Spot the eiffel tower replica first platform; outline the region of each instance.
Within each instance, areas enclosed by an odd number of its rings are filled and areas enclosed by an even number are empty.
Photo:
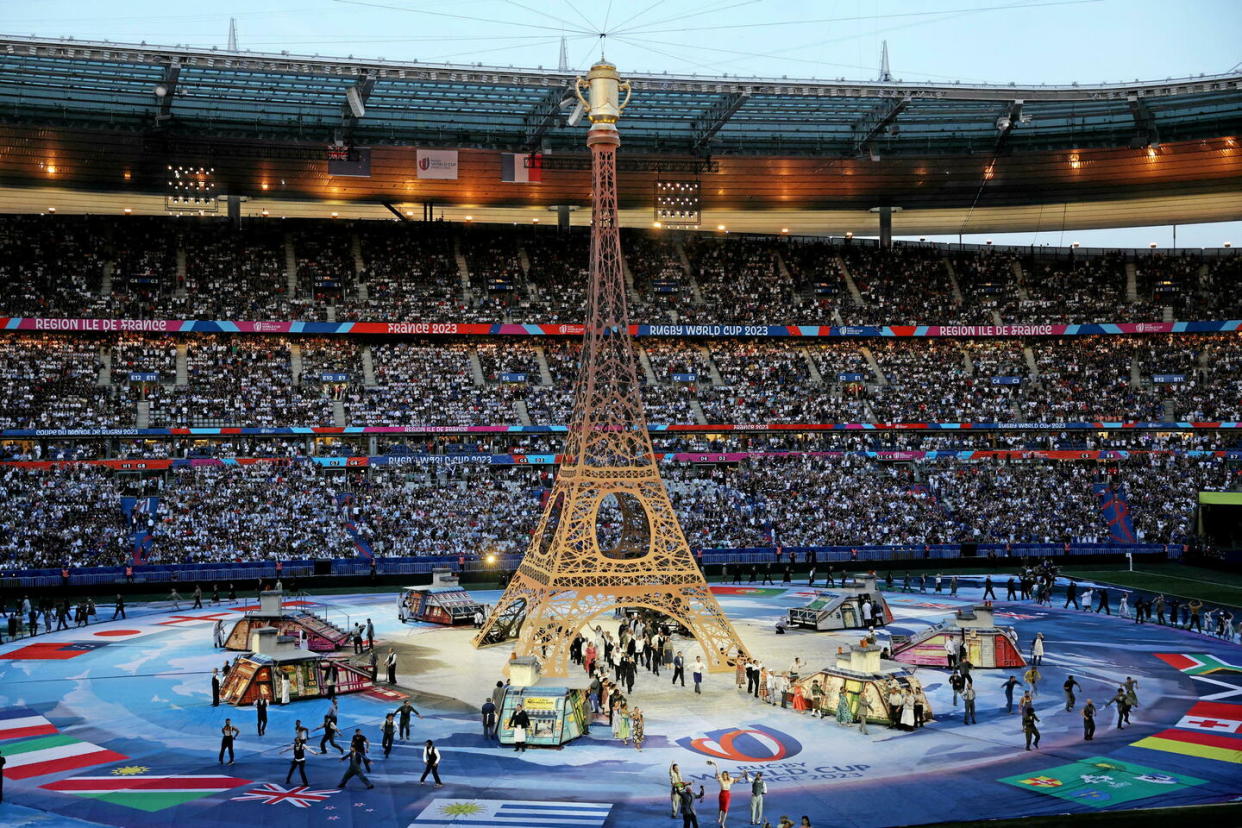
[[[645,417],[632,338],[629,331],[617,212],[616,153],[620,140],[616,124],[629,99],[629,83],[621,83],[616,68],[601,59],[578,84],[578,95],[592,123],[586,140],[592,154],[593,198],[590,269],[584,338],[564,459],[525,557],[494,610],[473,642],[476,647],[502,643],[516,637],[515,655],[538,657],[545,676],[567,676],[571,640],[595,617],[621,607],[650,609],[668,616],[686,628],[701,645],[709,671],[727,671],[735,654],[748,652],[712,594],[690,550],[656,465]]]

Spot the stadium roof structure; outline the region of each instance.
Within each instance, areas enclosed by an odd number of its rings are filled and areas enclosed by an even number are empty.
[[[168,163],[213,165],[225,192],[258,196],[264,182],[278,181],[284,197],[525,207],[588,202],[583,125],[574,120],[573,74],[558,71],[312,57],[0,36],[0,172],[8,183],[156,192]],[[907,209],[992,207],[1143,198],[1235,195],[1242,186],[1242,73],[1129,84],[1040,86],[833,81],[635,74],[622,69],[635,91],[623,125],[623,153],[633,161],[620,195],[623,208],[651,205],[655,180],[701,178],[704,210],[815,210],[896,204]],[[457,181],[420,181],[413,170],[415,147],[467,149]],[[544,152],[543,184],[538,187],[499,187],[499,152]],[[325,149],[331,143],[373,148],[370,177],[346,180],[326,175]],[[1222,200],[1214,215],[1239,218]]]

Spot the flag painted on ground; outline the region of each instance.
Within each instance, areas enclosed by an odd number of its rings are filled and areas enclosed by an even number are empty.
[[[154,812],[249,784],[251,780],[223,776],[126,775],[74,777],[42,785],[44,789],[81,797],[89,798],[143,811]]]
[[[1242,764],[1242,734],[1236,727],[1242,724],[1242,720],[1199,715],[1186,714],[1176,728],[1165,730],[1135,742],[1132,746],[1207,759]],[[1227,708],[1242,709],[1242,705],[1226,705],[1200,702],[1191,711],[1203,708]],[[1232,712],[1231,716],[1237,717],[1240,713]]]
[[[1242,673],[1242,667],[1228,663],[1210,654],[1185,654],[1155,653],[1156,657],[1178,670],[1191,675],[1205,675],[1222,672],[1229,673]]]
[[[286,803],[299,808],[308,808],[313,804],[322,802],[340,791],[336,789],[312,790],[305,786],[299,786],[287,789],[280,785],[272,783],[266,783],[254,789],[246,791],[243,795],[232,797],[232,801],[257,801],[267,805],[276,805]]]
[[[77,739],[65,734],[56,734],[22,741],[6,743],[2,749],[7,761],[3,775],[10,779],[24,779],[129,759],[126,756]]]
[[[1232,704],[1204,701],[1196,703],[1179,721],[1176,727],[1199,732],[1220,733],[1234,735],[1242,734],[1242,704]]]
[[[1178,773],[1173,773],[1103,757],[1093,757],[1088,759],[1035,772],[1002,778],[998,781],[1036,793],[1052,796],[1094,808],[1102,808],[1169,793],[1183,788],[1205,784],[1205,780]]]
[[[604,825],[612,806],[604,803],[462,799],[437,799],[424,809],[409,825],[421,828],[425,826],[509,826],[513,828],[554,828],[558,826],[589,828]]]
[[[723,595],[765,597],[783,595],[787,589],[775,587],[755,587],[732,585],[710,586],[710,591],[715,595]]]
[[[38,736],[51,735],[57,733],[57,728],[44,717],[39,715],[29,708],[12,708],[0,711],[0,741]]]
[[[107,642],[43,642],[28,645],[8,653],[0,654],[0,659],[7,660],[64,660],[74,658],[107,646]]]
[[[525,154],[503,153],[501,160],[502,165],[501,176],[502,182],[517,183],[537,183],[542,181],[542,154]]]

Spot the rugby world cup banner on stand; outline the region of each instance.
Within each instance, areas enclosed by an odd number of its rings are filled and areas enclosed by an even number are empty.
[[[240,320],[182,320],[0,317],[0,325],[6,330],[66,332],[241,333],[265,334],[350,335],[444,335],[583,336],[583,324],[561,323],[522,324],[514,323],[250,321]],[[1227,333],[1242,330],[1242,320],[1218,321],[1013,325],[901,326],[755,325],[664,325],[632,324],[629,329],[633,336],[678,338],[787,337],[817,338],[950,337],[964,338],[1003,337],[1151,334],[1172,333]]]

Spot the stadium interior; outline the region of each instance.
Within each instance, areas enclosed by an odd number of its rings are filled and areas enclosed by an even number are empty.
[[[381,639],[403,640],[401,682],[446,750],[475,751],[477,705],[503,665],[452,637],[397,633],[389,592],[448,565],[490,606],[540,530],[574,417],[592,262],[592,174],[574,73],[4,36],[0,40],[0,578],[5,612],[25,597],[133,596],[135,614],[110,652],[164,623],[169,590],[275,583],[345,626],[382,613]],[[919,630],[983,600],[985,585],[1037,564],[1084,570],[1083,585],[1116,590],[1104,569],[1196,565],[1235,579],[1242,557],[1230,511],[1205,512],[1204,497],[1242,492],[1242,258],[1233,246],[1097,248],[1073,242],[1079,230],[1242,220],[1242,73],[1129,84],[997,85],[628,74],[634,100],[621,119],[616,188],[625,300],[650,444],[686,541],[709,580],[726,586],[746,572],[756,592],[719,593],[749,641],[799,602],[752,582],[786,556],[796,581],[829,568],[887,573],[894,607]],[[900,756],[894,742],[867,744],[856,761],[894,767],[926,806],[862,804],[877,788],[826,787],[850,756],[769,712],[701,722],[688,704],[676,716],[651,714],[652,750],[764,767],[720,746],[729,728],[781,756],[801,741],[820,764],[797,803],[821,824],[886,825],[1013,817],[1051,820],[1105,806],[1032,793],[988,771],[989,804],[935,793],[935,784],[974,785],[966,769],[992,762],[986,746]],[[611,754],[592,737],[584,780],[573,757],[479,759],[504,799],[530,799],[548,768],[578,780],[561,799],[614,803],[601,819],[568,809],[555,825],[666,825],[669,801],[610,775]],[[1141,714],[1171,718],[1177,687],[1140,658],[1151,653],[1209,653],[1232,682],[1242,668],[1233,631],[1209,643],[1144,638],[1127,627],[1095,698],[1134,671],[1161,701]],[[319,799],[293,800],[275,824],[440,825],[406,774],[329,815]],[[3,824],[127,825],[138,811],[20,785],[0,805]],[[8,715],[81,722],[126,701],[109,690],[6,693],[0,686],[0,756]],[[1234,739],[1227,759],[1154,762],[1185,776],[1163,806],[1235,802],[1242,743]],[[1045,619],[1064,642],[1108,644],[1080,615],[1013,603],[1005,624]],[[962,600],[895,591],[892,572],[963,573]],[[1052,228],[1057,245],[952,244],[928,238]],[[159,649],[171,666],[210,625],[176,627]],[[189,827],[237,824],[202,801],[173,810]],[[180,693],[172,681],[150,690],[162,728],[181,726],[161,702]],[[220,654],[186,656],[199,695]],[[374,728],[368,701],[350,696],[345,723]],[[24,650],[0,652],[0,684],[30,679],[10,668]],[[1076,650],[1049,660],[1058,672],[1093,669]],[[950,687],[925,672],[929,699],[946,706]],[[1051,741],[1077,739],[1078,720],[1048,728]],[[526,826],[525,815],[470,822],[460,824]],[[136,744],[115,747],[141,769],[150,771]],[[625,516],[601,506],[601,521],[618,533]],[[216,731],[210,707],[183,721]],[[831,641],[836,650],[859,643],[855,629]],[[73,692],[97,696],[72,711]],[[828,805],[845,788],[850,806]]]

